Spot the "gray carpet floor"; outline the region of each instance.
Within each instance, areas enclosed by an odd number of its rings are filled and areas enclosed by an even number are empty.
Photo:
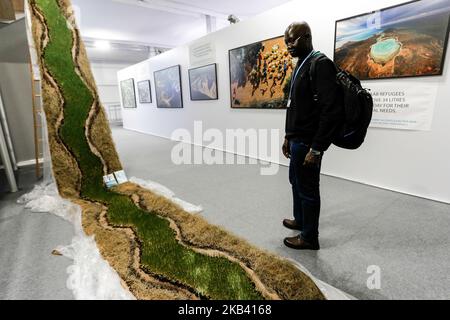
[[[113,127],[113,133],[116,145],[128,176],[151,180],[162,184],[174,191],[179,198],[204,207],[203,216],[210,222],[220,226],[260,247],[282,256],[294,259],[302,264],[316,277],[360,299],[450,299],[450,277],[448,273],[450,262],[450,206],[444,204],[392,192],[327,176],[322,177],[321,251],[297,251],[284,247],[282,241],[284,237],[297,234],[284,228],[281,224],[282,219],[291,216],[292,210],[291,192],[288,180],[288,169],[282,166],[276,176],[260,176],[260,165],[173,165],[170,155],[175,142],[164,139]],[[73,295],[66,287],[68,259],[50,255],[55,246],[69,244],[73,235],[72,225],[55,216],[31,213],[16,203],[17,198],[32,187],[35,182],[32,171],[20,170],[19,183],[22,190],[17,194],[9,194],[5,192],[3,176],[0,197],[0,299],[72,299]],[[381,271],[381,289],[370,290],[367,286],[367,267],[377,265]]]
[[[45,300],[73,299],[73,294],[66,286],[67,276],[66,269],[71,264],[71,260],[51,255],[52,250],[58,246],[70,244],[74,234],[73,227],[67,222],[60,218],[53,215],[42,213],[33,213],[16,203],[17,199],[23,194],[31,190],[37,181],[35,177],[34,168],[21,168],[18,173],[18,184],[21,191],[13,194],[9,194],[3,172],[0,173],[2,177],[0,191],[0,299]]]

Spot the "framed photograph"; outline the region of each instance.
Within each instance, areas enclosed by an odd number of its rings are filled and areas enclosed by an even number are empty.
[[[120,87],[122,100],[122,104],[123,108],[137,108],[135,90],[134,79],[129,79],[120,82]]]
[[[149,79],[144,81],[142,81],[138,82],[138,90],[139,102],[142,103],[152,103],[151,87]]]
[[[210,64],[202,67],[194,68],[189,70],[189,78],[191,101],[205,100],[218,100],[217,77],[217,64]]]
[[[362,80],[393,78],[442,75],[450,27],[450,1],[446,0],[420,1],[416,0],[364,14],[336,21],[335,34],[335,43],[334,60],[337,65]]]
[[[154,72],[156,97],[157,105],[158,108],[183,108],[183,104],[181,83],[181,79],[180,66],[176,65],[165,69]]]
[[[231,108],[250,108],[273,109],[282,109],[286,107],[289,91],[291,75],[294,67],[291,57],[287,49],[283,36],[278,37],[258,42],[237,48],[229,51],[230,74]]]

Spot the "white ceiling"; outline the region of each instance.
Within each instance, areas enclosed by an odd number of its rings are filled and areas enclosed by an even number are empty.
[[[209,15],[215,18],[217,30],[230,24],[226,19],[229,14],[233,14],[243,20],[290,1],[291,0],[94,0],[72,0],[78,20],[82,36],[89,39],[104,39],[116,41],[140,43],[161,47],[175,47],[204,36],[207,32],[205,15]]]

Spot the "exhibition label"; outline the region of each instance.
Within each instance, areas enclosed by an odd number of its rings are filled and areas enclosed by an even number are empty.
[[[216,59],[216,51],[215,44],[211,41],[199,41],[190,45],[189,47],[190,67],[194,67],[214,63]]]
[[[379,84],[366,82],[362,85],[369,88],[373,97],[374,105],[371,127],[427,131],[431,129],[433,114],[436,101],[438,84],[422,84],[401,85],[395,84],[389,85],[386,83]]]

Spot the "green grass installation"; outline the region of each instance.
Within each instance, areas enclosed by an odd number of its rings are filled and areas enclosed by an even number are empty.
[[[85,123],[94,100],[91,93],[75,71],[75,66],[71,52],[73,43],[71,30],[67,27],[67,22],[56,0],[34,0],[32,2],[45,18],[48,29],[50,40],[44,52],[44,60],[45,66],[58,84],[64,99],[64,122],[60,130],[60,135],[65,144],[73,154],[79,164],[82,174],[81,195],[83,199],[100,202],[109,207],[107,216],[110,223],[116,226],[128,226],[134,229],[141,244],[141,263],[143,268],[173,281],[177,281],[194,289],[199,293],[214,299],[246,299],[251,300],[262,299],[261,294],[255,289],[255,285],[241,267],[225,258],[210,257],[196,252],[183,246],[177,242],[174,231],[170,227],[168,221],[159,217],[154,213],[150,213],[140,209],[127,197],[107,190],[103,185],[102,179],[103,173],[101,161],[90,150],[85,134]]]

